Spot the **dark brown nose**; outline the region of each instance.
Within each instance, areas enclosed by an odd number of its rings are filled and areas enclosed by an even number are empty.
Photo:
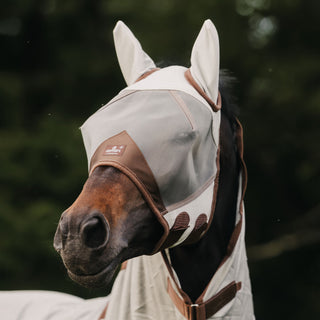
[[[60,252],[67,246],[69,241],[73,242],[76,241],[83,249],[96,250],[100,249],[106,245],[109,239],[109,227],[107,221],[101,213],[94,213],[81,216],[75,216],[69,215],[66,211],[61,217],[54,239],[54,247],[56,251]]]

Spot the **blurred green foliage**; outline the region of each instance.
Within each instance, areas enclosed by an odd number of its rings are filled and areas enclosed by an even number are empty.
[[[112,30],[117,20],[124,20],[138,37],[144,48],[156,61],[174,63],[188,66],[192,45],[203,21],[208,17],[213,20],[219,32],[221,44],[221,67],[231,70],[238,79],[235,91],[241,110],[241,120],[245,128],[246,158],[249,174],[249,186],[246,197],[247,219],[247,238],[257,319],[313,319],[320,315],[319,239],[291,247],[280,254],[261,259],[250,256],[250,247],[256,247],[287,234],[308,234],[320,230],[319,192],[320,84],[319,0],[230,0],[189,0],[120,0],[68,0],[2,0],[0,4],[0,257],[0,289],[39,289],[58,290],[88,297],[106,294],[108,290],[92,291],[81,288],[68,279],[62,263],[52,247],[53,236],[60,215],[73,201],[79,193],[87,175],[86,157],[78,128],[87,117],[125,86],[117,63],[112,41]],[[307,222],[303,218],[312,216]]]

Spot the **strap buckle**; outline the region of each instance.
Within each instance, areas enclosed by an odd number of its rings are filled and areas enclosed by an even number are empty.
[[[188,319],[192,320],[196,320],[197,318],[197,309],[199,306],[199,304],[190,304],[192,305],[188,305]]]
[[[187,305],[188,316],[188,320],[201,320],[206,318],[205,315],[205,307],[204,305],[194,304],[190,304],[192,305]]]

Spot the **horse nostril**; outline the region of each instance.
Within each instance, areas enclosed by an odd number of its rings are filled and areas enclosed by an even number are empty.
[[[109,233],[108,232],[108,227],[106,222],[105,219],[98,216],[94,216],[84,222],[81,228],[81,234],[82,240],[85,246],[90,247],[88,248],[96,249],[100,247],[105,244],[108,240]]]

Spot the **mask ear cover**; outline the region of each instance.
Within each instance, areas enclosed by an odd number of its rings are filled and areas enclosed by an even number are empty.
[[[190,71],[192,76],[208,97],[215,103],[217,103],[218,99],[219,71],[220,60],[219,45],[219,40],[217,31],[212,21],[208,19],[204,23],[194,44],[191,55],[191,64]]]
[[[151,70],[157,68],[153,61],[143,50],[139,41],[135,37],[131,31],[122,21],[118,21],[113,31],[115,47],[118,60],[123,76],[128,86],[132,84],[139,78],[144,74]]]

